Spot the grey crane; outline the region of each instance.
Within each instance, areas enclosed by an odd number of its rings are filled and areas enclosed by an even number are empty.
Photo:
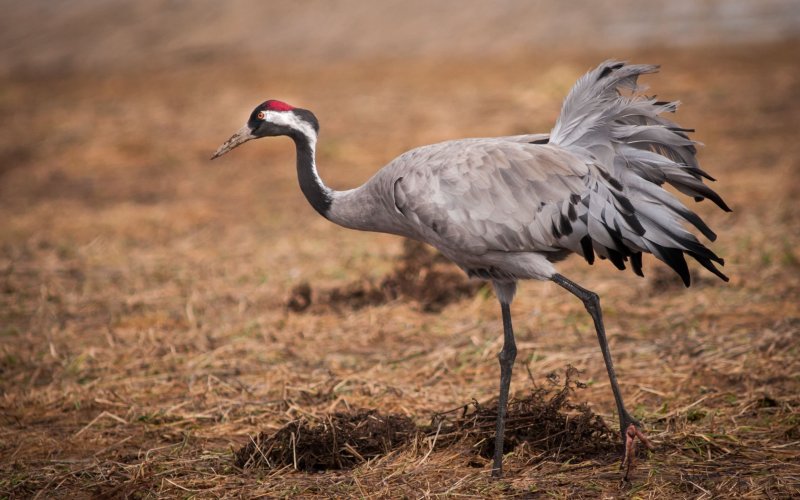
[[[492,476],[502,476],[503,441],[509,389],[516,352],[510,309],[520,279],[550,280],[579,298],[592,318],[612,388],[626,450],[623,463],[630,468],[637,438],[649,446],[637,422],[626,409],[616,376],[604,328],[598,295],[557,273],[554,264],[576,252],[592,265],[596,255],[624,271],[627,262],[635,273],[642,277],[642,253],[650,253],[671,267],[689,287],[690,275],[684,255],[690,256],[725,282],[729,279],[714,265],[725,263],[683,226],[690,223],[712,242],[717,236],[700,218],[661,186],[666,182],[697,201],[708,198],[725,211],[731,211],[719,195],[703,182],[714,179],[697,165],[695,143],[687,134],[694,131],[681,127],[661,115],[675,111],[679,103],[660,101],[642,94],[637,82],[639,75],[657,72],[658,66],[606,61],[580,78],[567,96],[551,134],[451,140],[410,150],[391,161],[360,187],[340,192],[327,187],[317,173],[315,154],[319,125],[314,113],[271,99],[254,108],[246,124],[214,153],[213,160],[249,140],[269,136],[289,136],[296,145],[299,186],[313,208],[326,219],[346,228],[395,234],[422,241],[435,247],[470,276],[491,282],[501,306],[504,342],[498,357],[501,375]]]

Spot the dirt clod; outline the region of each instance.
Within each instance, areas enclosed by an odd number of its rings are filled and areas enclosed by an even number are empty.
[[[292,289],[286,302],[286,307],[290,310],[296,312],[300,312],[304,311],[310,307],[312,303],[312,289],[308,282],[303,282],[296,286]]]

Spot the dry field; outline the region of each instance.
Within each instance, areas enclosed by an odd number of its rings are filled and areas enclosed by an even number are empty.
[[[466,286],[443,264],[422,268],[427,275],[407,285],[412,292],[380,295],[381,284],[409,266],[400,238],[341,230],[316,215],[297,189],[289,139],[254,142],[213,163],[207,158],[261,100],[273,97],[315,110],[323,126],[319,157],[322,175],[336,188],[355,186],[392,157],[414,146],[457,137],[548,131],[574,78],[610,54],[519,53],[489,60],[382,60],[321,65],[315,68],[253,60],[195,61],[184,66],[49,76],[15,76],[0,80],[0,291],[0,498],[167,497],[461,496],[693,498],[786,498],[800,495],[800,88],[799,43],[774,45],[615,52],[614,57],[662,64],[662,72],[645,80],[660,97],[684,101],[677,118],[706,145],[699,157],[734,212],[727,215],[706,202],[696,207],[720,236],[713,248],[727,260],[728,285],[695,268],[696,285],[687,290],[661,264],[645,259],[645,280],[601,262],[591,267],[575,257],[560,265],[561,273],[600,293],[623,391],[657,447],[641,457],[629,483],[620,481],[619,452],[601,432],[591,435],[583,448],[566,453],[550,441],[523,443],[506,457],[507,477],[494,482],[474,436],[459,439],[426,429],[435,414],[477,401],[485,405],[496,395],[501,331],[499,309],[490,291]],[[578,419],[581,402],[615,429],[613,400],[590,320],[578,300],[550,283],[525,283],[512,309],[520,348],[511,391],[523,398],[574,366],[585,388],[574,388],[559,415]],[[303,472],[288,466],[239,468],[235,453],[262,432],[270,435],[291,421],[334,424],[333,413],[363,410],[408,417],[422,429],[369,459],[347,442],[331,463],[352,462],[352,468]],[[460,282],[462,296],[448,304],[429,301],[432,287],[447,291]]]

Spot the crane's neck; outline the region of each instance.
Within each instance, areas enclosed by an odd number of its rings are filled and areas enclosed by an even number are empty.
[[[295,143],[297,154],[297,174],[301,190],[314,209],[322,216],[329,218],[332,204],[336,192],[324,184],[317,171],[315,157],[317,137],[312,130],[302,132],[298,131],[291,136]]]
[[[385,219],[385,211],[382,207],[381,202],[370,187],[366,184],[354,189],[343,191],[334,190],[325,185],[319,175],[316,167],[315,154],[317,139],[316,131],[308,127],[304,127],[303,131],[296,131],[290,134],[296,145],[297,153],[297,171],[299,183],[302,191],[309,202],[316,211],[329,220],[341,226],[352,229],[370,231],[394,232]]]

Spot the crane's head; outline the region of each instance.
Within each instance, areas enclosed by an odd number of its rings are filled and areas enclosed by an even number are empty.
[[[263,137],[280,136],[284,135],[296,138],[304,137],[310,142],[315,142],[319,127],[318,123],[315,117],[310,111],[294,107],[284,102],[275,100],[267,100],[253,110],[246,124],[229,138],[214,154],[211,159],[217,158],[246,142],[250,140]]]

